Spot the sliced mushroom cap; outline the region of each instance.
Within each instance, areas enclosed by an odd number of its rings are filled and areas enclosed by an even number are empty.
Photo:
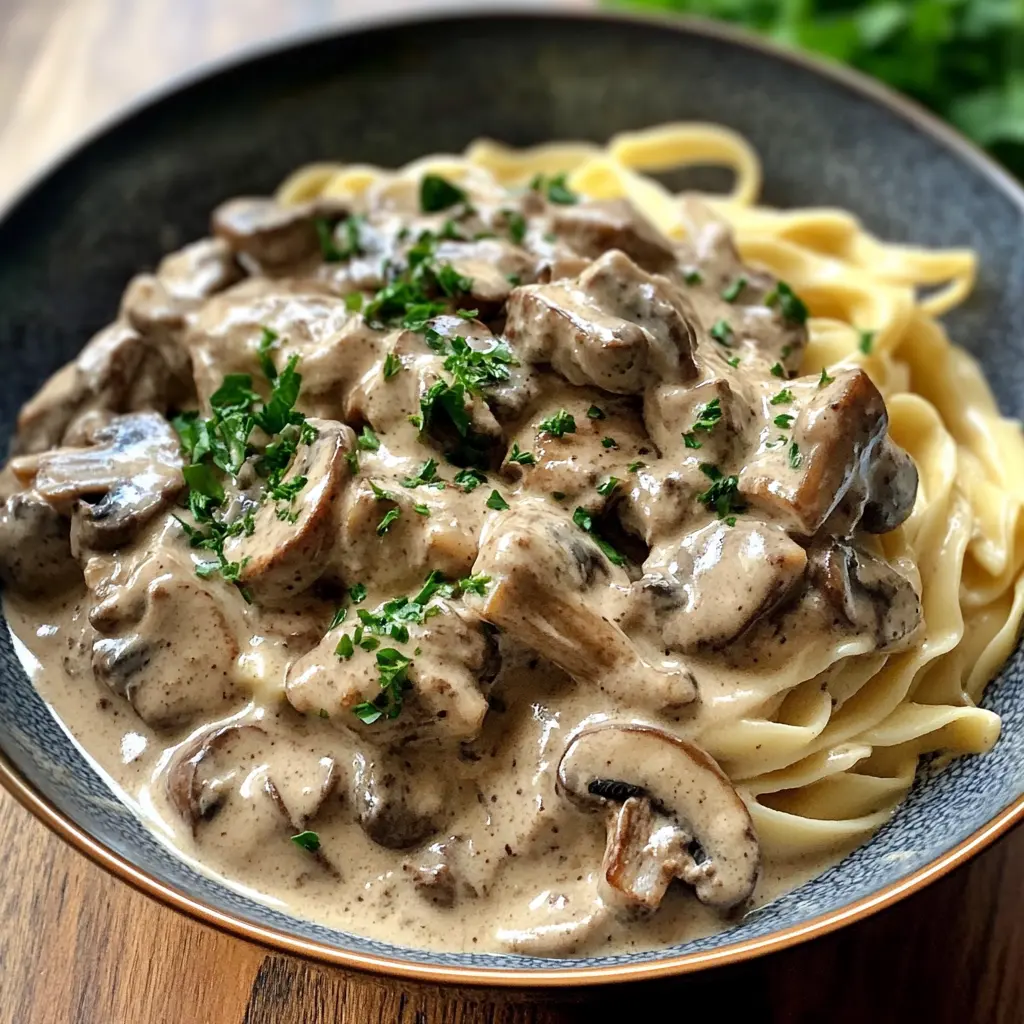
[[[231,859],[251,864],[254,859],[267,857],[275,869],[300,878],[311,863],[338,874],[325,849],[301,850],[289,841],[290,837],[305,830],[337,788],[338,774],[334,758],[310,755],[308,751],[253,724],[223,726],[202,734],[176,752],[166,774],[167,797],[201,844],[219,846]]]
[[[429,774],[412,772],[392,755],[383,754],[368,758],[358,753],[354,759],[354,770],[350,786],[350,798],[361,827],[374,842],[389,849],[405,849],[414,845],[435,831],[443,814],[447,780]]]
[[[72,548],[108,550],[125,544],[142,526],[173,501],[184,485],[179,439],[167,421],[154,412],[117,416],[94,432],[87,447],[59,448],[37,455],[16,457],[11,463],[13,473],[61,513],[72,514]]]
[[[653,726],[608,723],[582,729],[571,738],[558,766],[558,783],[567,795],[584,806],[611,810],[604,867],[606,880],[611,889],[630,904],[657,907],[673,877],[692,885],[700,902],[723,909],[736,906],[752,895],[760,867],[759,845],[748,810],[727,777],[708,754],[696,746]]]
[[[326,570],[336,533],[334,507],[349,472],[346,454],[355,449],[355,436],[350,427],[328,420],[308,420],[309,425],[318,431],[317,437],[308,444],[301,444],[282,482],[284,489],[306,480],[294,497],[277,500],[269,492],[254,517],[254,528],[251,534],[240,534],[225,545],[225,558],[241,563],[240,582],[252,588],[258,600],[271,603],[290,598],[312,586]]]
[[[221,807],[231,791],[255,768],[267,764],[272,799],[279,805],[291,831],[297,832],[305,829],[337,787],[339,776],[336,763],[332,757],[302,756],[294,744],[271,736],[265,729],[255,725],[230,725],[202,734],[177,752],[167,770],[166,783],[169,801],[196,834],[201,823],[210,820]]]
[[[12,494],[0,507],[0,579],[6,587],[31,596],[56,594],[81,578],[81,570],[72,556],[67,518],[31,490]]]

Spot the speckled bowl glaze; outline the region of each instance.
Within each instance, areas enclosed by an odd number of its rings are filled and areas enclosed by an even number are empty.
[[[0,222],[0,346],[4,367],[0,427],[4,448],[19,405],[113,315],[126,280],[170,249],[205,232],[208,210],[230,194],[269,191],[294,166],[330,157],[394,166],[431,150],[457,151],[479,134],[521,145],[557,138],[605,139],[613,133],[669,120],[696,119],[725,123],[750,137],[764,159],[767,201],[778,206],[834,204],[854,210],[877,233],[897,241],[974,247],[981,256],[981,275],[974,299],[948,320],[953,336],[982,361],[1005,413],[1024,415],[1024,199],[1021,189],[977,152],[924,114],[865,81],[710,26],[603,16],[510,14],[391,24],[267,52],[196,80],[126,115],[76,150],[29,188]],[[872,842],[820,877],[719,935],[664,950],[567,961],[514,956],[422,952],[334,931],[259,904],[193,870],[159,843],[121,803],[59,725],[25,677],[5,628],[0,634],[0,780],[43,821],[93,859],[159,900],[255,941],[352,967],[434,981],[516,986],[582,984],[665,975],[754,955],[827,931],[892,902],[966,859],[1024,816],[1024,657],[1018,649],[984,701],[1003,718],[1003,735],[990,755],[961,759],[943,772],[921,775],[907,802]]]

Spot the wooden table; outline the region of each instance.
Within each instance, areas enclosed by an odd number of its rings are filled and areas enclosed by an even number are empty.
[[[1021,1024],[1024,1020],[1024,829],[1012,834],[965,868],[887,912],[817,942],[757,961],[667,983],[525,1002],[379,982],[272,954],[203,927],[136,894],[68,849],[5,795],[0,795],[0,1024],[378,1024],[582,1024],[614,1019],[654,1002],[671,1008],[671,1020],[705,1019],[798,1022],[928,1021],[932,1024]],[[377,11],[420,6],[412,0],[0,0],[0,198],[61,146],[134,94],[240,46]]]

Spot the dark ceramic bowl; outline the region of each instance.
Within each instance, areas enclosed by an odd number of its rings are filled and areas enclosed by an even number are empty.
[[[878,234],[897,241],[973,247],[981,256],[980,282],[971,302],[948,319],[952,334],[981,360],[1005,414],[1024,414],[1024,339],[1018,327],[1024,302],[1024,194],[1009,178],[962,140],[923,113],[866,81],[709,26],[612,17],[533,14],[465,17],[393,24],[264,53],[185,85],[113,123],[35,182],[0,222],[0,350],[6,381],[0,400],[0,440],[5,445],[19,405],[113,315],[127,279],[168,250],[205,232],[209,209],[231,194],[268,192],[296,165],[326,157],[396,165],[429,151],[458,151],[479,134],[520,145],[561,138],[604,140],[613,133],[676,119],[720,121],[750,137],[765,161],[767,202],[780,206],[834,204],[853,210]],[[438,981],[518,986],[590,983],[661,975],[755,955],[822,933],[893,902],[960,863],[1024,816],[1024,659],[1019,649],[986,694],[985,704],[1003,717],[1003,735],[990,755],[964,758],[938,775],[921,777],[905,805],[875,839],[821,877],[752,915],[728,932],[665,950],[563,961],[506,955],[440,954],[402,948],[325,928],[261,905],[198,873],[167,851],[112,794],[31,688],[4,629],[0,635],[0,780],[39,818],[97,862],[151,895],[193,916],[268,945],[353,967]]]

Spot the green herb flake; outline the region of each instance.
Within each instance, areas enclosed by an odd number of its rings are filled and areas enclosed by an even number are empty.
[[[786,282],[779,281],[774,289],[765,296],[764,304],[769,307],[777,307],[785,320],[798,325],[804,324],[808,317],[808,308]]]
[[[791,468],[798,469],[802,463],[803,459],[798,446],[795,442],[792,442],[788,450],[788,462]]]
[[[748,282],[747,278],[741,275],[732,281],[721,293],[722,299],[730,303],[736,302]]]
[[[420,207],[424,213],[440,212],[467,200],[467,194],[463,190],[437,174],[428,173],[423,176],[420,186]]]
[[[598,494],[603,497],[607,497],[611,495],[617,487],[621,481],[617,477],[611,476],[598,485],[597,490]]]
[[[720,519],[725,519],[736,512],[743,511],[744,505],[739,495],[738,484],[738,477],[734,475],[726,476],[715,465],[704,463],[700,466],[702,471],[712,482],[708,489],[697,495],[697,500],[710,511],[714,511]]]
[[[530,188],[545,195],[550,202],[562,205],[569,205],[576,204],[579,200],[579,196],[568,188],[566,183],[567,175],[564,173],[548,177],[541,174],[536,175],[530,183]]]
[[[637,460],[630,463],[627,468],[628,472],[635,473],[642,468],[645,468],[646,464],[642,461]]]
[[[774,377],[785,379],[786,373],[781,363],[777,362],[771,366],[770,371]]]
[[[826,368],[822,368],[820,377],[818,383],[818,388],[820,389],[834,382],[835,378],[832,376],[828,375]]]
[[[492,581],[490,576],[483,574],[474,574],[459,581],[458,586],[463,593],[472,593],[482,597],[486,595],[487,589]]]
[[[348,594],[353,603],[358,604],[365,600],[368,592],[366,586],[361,583],[352,584],[348,589]]]
[[[347,615],[348,608],[343,605],[337,608],[328,627],[328,632],[333,630],[343,623]]]
[[[684,282],[688,285],[698,285],[703,283],[704,278],[700,271],[694,268],[684,271]]]
[[[357,438],[358,448],[369,451],[377,451],[380,447],[380,442],[378,437],[370,426],[364,425],[361,432]]]
[[[431,513],[429,507],[422,503],[416,503],[413,507],[415,513],[424,517],[429,517]]]
[[[561,438],[568,433],[575,433],[577,429],[574,416],[564,409],[559,409],[556,413],[540,422],[537,429],[541,432],[546,432],[556,438]]]
[[[507,457],[508,463],[516,463],[522,465],[532,465],[536,464],[536,457],[532,452],[520,450],[518,442],[513,442],[512,448]]]
[[[613,449],[618,447],[617,441],[614,438],[605,436],[607,437],[602,438],[601,444],[604,448],[609,449]]]
[[[861,353],[867,355],[871,354],[876,334],[874,330],[862,330],[858,332],[858,347]]]
[[[472,468],[468,468],[462,470],[454,476],[454,483],[463,489],[464,493],[470,493],[482,484],[487,483],[487,477],[481,472]]]
[[[486,502],[486,506],[491,509],[500,511],[510,509],[509,505],[497,490],[492,490]]]
[[[376,531],[379,536],[386,534],[393,524],[400,516],[400,509],[396,507],[388,511],[377,526]]]
[[[737,368],[740,363],[740,359],[737,355],[728,359],[727,362],[728,365],[733,368]]]
[[[591,405],[587,411],[588,418],[592,420],[603,420],[606,418],[606,414],[596,405]]]
[[[339,658],[347,660],[353,656],[355,649],[352,638],[347,632],[340,637],[335,649],[335,653]]]
[[[774,417],[773,424],[782,429],[789,429],[794,421],[794,416],[789,414],[781,414]]]
[[[512,210],[505,211],[509,237],[512,242],[519,246],[524,240],[527,229],[527,223],[525,217],[521,212]]]
[[[401,486],[411,489],[421,486],[427,486],[439,489],[443,488],[443,482],[437,479],[437,473],[438,463],[432,458],[428,458],[419,469],[416,475],[411,477],[406,477],[401,480]]]
[[[320,849],[321,845],[319,835],[315,832],[307,830],[291,836],[291,841],[304,850],[311,853],[315,853]]]
[[[386,355],[383,365],[383,375],[385,380],[389,380],[395,376],[402,368],[402,364],[400,359],[395,353],[391,352]]]
[[[696,439],[695,435],[691,432],[687,432],[682,435],[686,449],[699,449],[702,447],[702,443]]]
[[[770,399],[770,405],[775,406],[783,404],[788,404],[793,402],[794,398],[793,392],[789,388],[784,388]]]
[[[725,347],[730,347],[733,339],[734,333],[730,324],[725,319],[720,319],[714,323],[709,332],[711,338]]]
[[[625,559],[614,547],[595,532],[592,514],[582,507],[577,507],[572,516],[574,524],[589,534],[607,559],[616,566],[621,566],[625,565]]]

